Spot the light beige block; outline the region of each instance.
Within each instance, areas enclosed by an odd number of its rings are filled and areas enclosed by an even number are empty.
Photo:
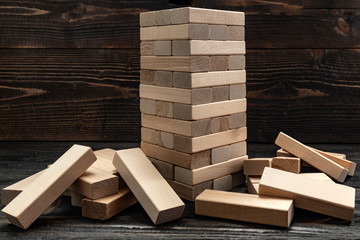
[[[265,167],[271,167],[271,164],[272,158],[250,158],[252,159],[245,160],[244,163],[244,174],[247,175],[253,175],[257,176],[262,175],[263,172]]]
[[[244,41],[245,39],[245,30],[244,26],[227,26],[228,28],[228,40],[237,41]]]
[[[217,87],[213,87],[212,90],[212,102],[226,101],[230,99],[229,94],[230,96],[230,93],[229,86],[221,86]]]
[[[301,162],[300,158],[292,157],[274,157],[273,159],[272,157],[271,167],[274,168],[290,172],[295,173],[300,173],[301,169]]]
[[[246,179],[246,177],[243,173],[243,171],[238,171],[240,172],[236,172],[231,174],[232,180],[232,188],[236,187],[245,183]]]
[[[82,207],[82,201],[84,198],[84,196],[76,192],[71,191],[71,205],[77,207]]]
[[[142,84],[151,85],[155,85],[155,71],[153,70],[142,70],[144,69],[140,70],[140,83]]]
[[[318,172],[314,173],[300,173],[301,176],[304,176],[315,180],[324,181],[335,182],[332,179],[325,174],[323,173]]]
[[[295,156],[281,148],[277,150],[277,156],[280,157],[295,157]]]
[[[174,145],[174,134],[166,132],[160,131],[160,136],[159,145],[170,149],[173,149]]]
[[[161,161],[153,158],[149,158],[149,159],[155,167],[160,173],[164,178],[169,179],[174,179],[174,165],[170,164],[166,162]]]
[[[220,132],[227,131],[230,129],[230,125],[229,116],[223,116],[221,117],[216,117],[211,119],[211,131],[212,133],[216,133]]]
[[[180,197],[189,201],[195,201],[195,198],[202,192],[206,189],[212,189],[212,181],[209,181],[192,186],[187,185],[176,181],[170,180],[167,179],[167,180],[170,185],[179,196]]]
[[[230,158],[234,158],[243,156],[247,154],[247,145],[246,141],[244,141],[240,142],[234,143],[230,145]]]
[[[210,56],[210,71],[226,71],[228,68],[228,56]]]
[[[210,40],[219,40],[224,41],[228,40],[229,31],[227,26],[225,25],[209,25],[209,36]]]
[[[142,141],[143,141],[157,145],[159,145],[160,136],[160,132],[154,129],[143,127],[141,129],[141,137]]]
[[[116,151],[114,149],[106,148],[104,149],[102,149],[94,151],[95,156],[104,158],[112,161],[113,158]]]
[[[237,84],[233,85],[230,85],[230,99],[239,99],[246,98],[246,84]]]
[[[172,102],[156,101],[156,115],[159,116],[163,117],[172,118],[173,116],[173,104]]]
[[[206,24],[183,24],[179,25],[161,26],[140,28],[140,41],[159,40],[186,40],[188,39],[205,40],[209,39],[209,26]]]
[[[143,27],[155,26],[155,12],[153,11],[149,11],[151,12],[144,12],[140,13],[140,26]]]
[[[159,26],[164,25],[170,25],[171,21],[170,9],[165,9],[167,10],[161,10],[155,11],[155,25]]]
[[[230,70],[240,70],[245,69],[246,62],[245,61],[245,56],[243,55],[230,55],[228,59],[229,69]]]
[[[97,159],[91,166],[91,167],[96,168],[101,170],[112,174],[117,175],[118,173],[116,169],[113,165],[112,163],[112,159],[105,158],[98,156],[97,155]],[[119,180],[120,182],[120,179]]]
[[[231,114],[230,117],[229,122],[230,120],[230,129],[245,127],[246,125],[247,120],[247,116],[246,112],[241,112],[239,113]]]
[[[168,71],[156,71],[155,74],[155,83],[157,86],[172,87],[172,72]]]
[[[232,189],[232,177],[231,175],[227,175],[222,177],[214,179],[213,182],[213,189],[216,190],[228,191]]]
[[[155,115],[156,113],[156,101],[151,99],[140,98],[140,112],[152,115]]]
[[[220,147],[211,149],[211,164],[215,164],[229,160],[231,155],[230,150],[230,145]],[[219,188],[218,190],[220,190]]]
[[[245,54],[245,41],[225,41],[203,40],[172,40],[172,55],[177,56],[182,56],[205,55],[236,55]],[[224,36],[227,37],[227,35]]]

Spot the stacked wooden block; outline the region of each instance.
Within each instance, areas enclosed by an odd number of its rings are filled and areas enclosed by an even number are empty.
[[[246,140],[247,136],[246,121],[246,89],[244,23],[244,13],[236,12],[191,8],[174,9],[140,13],[141,58],[140,89],[140,108],[142,115],[142,139],[141,148],[178,194],[183,198],[193,201],[196,196],[205,189],[215,189],[228,190],[244,181],[242,170],[243,160],[247,158],[246,153]]]

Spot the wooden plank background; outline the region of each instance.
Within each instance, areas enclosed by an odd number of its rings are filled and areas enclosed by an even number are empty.
[[[360,143],[360,1],[294,0],[265,1],[247,0],[225,0],[153,1],[71,0],[45,1],[1,0],[0,5],[0,141],[138,141],[140,137],[140,118],[138,93],[139,77],[139,30],[138,17],[140,12],[187,5],[210,8],[244,11],[246,15],[248,121],[248,137],[250,142],[273,142],[278,132],[283,131],[305,142],[315,142]]]

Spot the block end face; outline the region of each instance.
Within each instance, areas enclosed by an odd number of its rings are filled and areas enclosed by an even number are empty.
[[[6,207],[2,210],[2,212],[11,224],[12,224],[22,229],[26,230],[31,224],[32,223],[28,224],[25,224],[20,221],[19,217],[17,217],[10,213],[8,213]]]
[[[353,161],[350,165],[349,171],[348,175],[350,176],[354,176],[356,167],[356,163],[354,162]]]
[[[156,218],[153,222],[156,226],[157,225],[175,220],[181,218],[183,214],[185,208],[185,204],[183,202],[182,204],[174,208],[164,210],[164,211],[159,212],[159,213]]]
[[[348,170],[344,168],[341,173],[337,180],[338,181],[342,183],[344,182],[349,172]]]

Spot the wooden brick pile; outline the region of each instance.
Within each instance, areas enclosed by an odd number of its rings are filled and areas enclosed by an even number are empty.
[[[229,190],[233,187],[244,182],[244,177],[241,171],[244,159],[247,159],[246,148],[247,131],[246,126],[246,89],[244,23],[244,13],[236,12],[191,8],[174,9],[140,13],[141,62],[140,85],[140,108],[142,115],[142,139],[141,148],[181,198],[193,201],[197,195],[205,189]]]

